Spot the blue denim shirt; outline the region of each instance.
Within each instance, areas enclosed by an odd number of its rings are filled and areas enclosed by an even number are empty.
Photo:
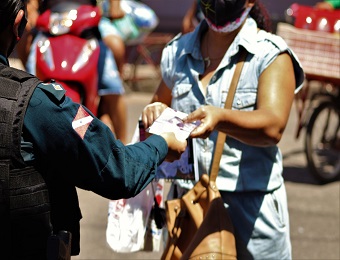
[[[172,91],[172,107],[182,112],[189,113],[204,105],[210,105],[224,107],[224,105],[237,60],[238,46],[243,46],[248,52],[247,61],[244,65],[233,103],[232,109],[251,111],[255,109],[257,97],[258,81],[261,74],[275,59],[281,53],[288,51],[293,61],[296,80],[296,93],[303,86],[304,74],[301,66],[297,58],[281,37],[262,31],[258,31],[256,22],[252,18],[248,17],[245,24],[229,48],[208,84],[206,96],[201,91],[199,85],[199,75],[204,73],[204,61],[200,51],[200,36],[208,28],[206,22],[202,21],[196,29],[191,33],[183,35],[179,34],[167,45],[163,52],[161,64],[163,80]],[[217,184],[220,190],[235,191],[269,191],[277,188],[283,183],[282,172],[283,168],[281,152],[277,146],[263,147],[250,146],[228,136],[227,138],[222,156]],[[200,174],[209,172],[217,134],[216,130],[206,139],[196,139],[196,152]],[[182,181],[178,181],[182,187],[190,188],[193,184]]]

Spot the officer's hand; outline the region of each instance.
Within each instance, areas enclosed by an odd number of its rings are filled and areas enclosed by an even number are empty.
[[[159,102],[154,102],[154,103],[147,105],[143,110],[142,115],[142,119],[145,129],[147,129],[161,114],[168,106],[163,103]]]
[[[187,144],[187,140],[181,141],[176,138],[174,133],[170,132],[166,132],[161,134],[160,134],[166,141],[168,145],[168,154],[165,160],[171,162],[180,158],[181,154],[185,151]]]

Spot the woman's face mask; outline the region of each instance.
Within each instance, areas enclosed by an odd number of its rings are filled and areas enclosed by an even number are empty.
[[[248,15],[252,7],[245,8],[246,0],[201,0],[200,2],[201,8],[207,22],[211,29],[217,32],[230,32],[235,30],[239,28],[244,21]]]

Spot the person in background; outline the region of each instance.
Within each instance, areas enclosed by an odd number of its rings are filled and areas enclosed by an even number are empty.
[[[127,113],[126,102],[124,96],[124,90],[123,83],[121,79],[121,70],[122,64],[116,62],[112,52],[106,52],[106,56],[100,59],[100,63],[110,64],[110,67],[106,66],[103,66],[103,75],[99,82],[98,90],[98,94],[100,97],[100,101],[98,109],[98,116],[104,123],[108,125],[115,134],[118,139],[125,143],[127,142]],[[28,25],[27,25],[22,39],[17,46],[18,55],[24,66],[29,73],[35,74],[35,50],[30,49],[36,32],[35,25],[39,14],[51,8],[57,4],[62,2],[65,0],[29,0],[27,5],[28,17]],[[101,44],[101,48],[112,48],[112,42],[102,39],[98,30],[96,37],[105,44]],[[82,4],[95,5],[97,4],[96,0],[73,0],[73,2]],[[115,56],[119,57],[126,54],[124,48],[119,49],[115,49]],[[114,3],[114,7],[117,7],[117,0],[109,0]]]
[[[161,63],[162,81],[154,95],[150,104],[144,108],[142,118],[145,128],[149,127],[165,108],[171,107],[176,110],[189,114],[184,122],[200,121],[200,125],[189,135],[196,144],[196,152],[199,174],[209,173],[218,131],[226,132],[227,136],[222,154],[217,182],[222,198],[227,206],[234,226],[238,259],[292,259],[287,201],[283,175],[282,155],[277,145],[281,138],[288,120],[295,94],[302,88],[304,80],[304,72],[297,57],[281,37],[270,33],[270,20],[266,10],[260,0],[200,0],[200,6],[205,18],[191,33],[177,35],[163,50]],[[236,64],[242,52],[246,52],[246,60],[240,77],[231,109],[224,109],[224,105]],[[172,183],[168,198],[172,199],[175,193],[182,197],[195,183],[177,180]]]
[[[123,70],[123,66],[125,63],[125,45],[124,41],[117,30],[112,23],[113,19],[114,20],[122,19],[125,15],[125,13],[121,6],[121,0],[107,0],[108,4],[108,14],[103,13],[101,20],[99,24],[99,29],[104,42],[111,50],[114,55],[118,70],[121,75]]]
[[[315,7],[319,9],[329,10],[340,9],[340,0],[324,0],[326,1],[316,3]]]
[[[201,12],[199,2],[201,1],[199,0],[193,0],[193,1],[190,7],[185,14],[182,21],[182,33],[184,34],[193,31],[199,22],[204,19],[203,13]]]
[[[81,216],[76,187],[90,191],[109,199],[129,198],[137,195],[153,180],[158,166],[166,159],[172,161],[179,158],[186,148],[186,141],[178,141],[173,133],[154,135],[142,142],[126,146],[120,141],[116,139],[108,127],[91,113],[87,108],[65,96],[65,91],[61,85],[53,83],[43,83],[35,76],[9,66],[8,59],[23,33],[26,23],[26,0],[1,0],[0,5],[0,110],[1,117],[0,160],[0,226],[1,232],[0,245],[1,255],[6,259],[46,259],[47,241],[50,236],[61,231],[72,232],[71,255],[78,255],[80,250],[80,223]],[[17,190],[17,186],[23,187]]]
[[[111,51],[114,57],[116,67],[115,68],[115,73],[120,80],[117,80],[116,85],[116,92],[111,95],[103,95],[102,98],[103,101],[99,107],[99,112],[102,111],[105,115],[105,111],[109,111],[109,114],[115,115],[108,118],[108,123],[112,122],[112,127],[118,139],[125,143],[127,142],[127,107],[124,95],[125,91],[122,78],[123,74],[123,69],[125,62],[125,54],[126,50],[124,41],[116,31],[111,21],[115,19],[120,19],[124,17],[125,13],[122,9],[120,4],[121,0],[108,0],[109,4],[109,13],[107,17],[103,16],[99,24],[99,29],[102,39],[105,44]],[[105,118],[101,119],[105,121]]]

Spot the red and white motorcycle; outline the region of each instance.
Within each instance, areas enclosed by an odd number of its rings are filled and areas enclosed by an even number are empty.
[[[97,93],[98,89],[98,64],[100,52],[100,45],[95,35],[91,33],[98,25],[101,16],[98,8],[90,5],[81,5],[70,2],[62,2],[50,10],[46,11],[39,16],[36,26],[38,33],[34,41],[35,55],[35,75],[45,82],[54,81],[63,85],[66,91],[66,95],[70,97],[73,101],[83,104],[97,115],[98,97]]]

